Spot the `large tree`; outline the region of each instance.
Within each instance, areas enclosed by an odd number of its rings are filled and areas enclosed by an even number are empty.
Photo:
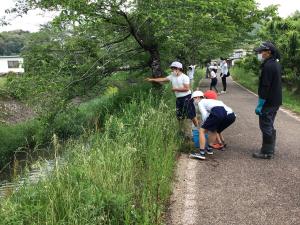
[[[142,57],[143,60],[147,60],[147,64],[152,70],[152,77],[162,76],[161,58],[169,60],[172,58],[178,58],[184,61],[196,60],[200,57],[205,58],[225,54],[244,38],[247,33],[252,29],[252,24],[258,21],[261,14],[254,0],[246,0],[242,1],[234,0],[216,0],[212,1],[200,0],[175,0],[171,1],[167,0],[55,0],[18,0],[17,11],[27,12],[28,8],[40,8],[50,10],[56,10],[60,11],[60,15],[55,21],[60,27],[75,29],[75,27],[80,27],[91,31],[97,36],[94,40],[102,43],[102,46],[98,45],[98,47],[106,48],[113,45],[123,45],[123,52],[134,51],[138,53],[142,51],[146,53],[148,57]]]

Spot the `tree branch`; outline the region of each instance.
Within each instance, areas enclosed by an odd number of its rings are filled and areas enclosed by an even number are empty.
[[[126,21],[128,24],[130,32],[135,39],[142,48],[147,50],[143,42],[138,36],[137,34],[134,26],[128,17],[126,13],[120,10],[121,11],[117,11],[116,13],[124,17]]]
[[[129,33],[129,34],[122,38],[118,40],[110,42],[111,43],[107,43],[99,47],[102,48],[113,45],[114,44],[116,44],[124,41],[130,37],[131,35],[131,33]]]

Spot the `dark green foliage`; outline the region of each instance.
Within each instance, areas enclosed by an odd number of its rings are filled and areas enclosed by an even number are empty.
[[[28,32],[20,30],[16,30],[18,31],[14,31],[4,32],[0,33],[0,56],[3,55],[7,56],[14,55],[18,55],[22,52],[21,51],[25,44],[26,40],[30,34]]]
[[[258,61],[256,55],[248,55],[243,59],[239,61],[236,62],[236,65],[245,69],[246,70],[247,70],[252,74],[253,74],[258,77],[260,73],[260,68],[261,62]]]
[[[263,40],[269,40],[274,42],[279,49],[281,54],[281,58],[280,62],[283,67],[283,79],[286,85],[295,92],[300,93],[300,16],[299,18],[300,13],[296,12],[295,14],[289,17],[284,19],[280,18],[274,18],[271,20],[266,22],[260,31],[260,35]]]

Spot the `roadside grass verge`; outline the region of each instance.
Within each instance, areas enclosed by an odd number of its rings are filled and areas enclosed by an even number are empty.
[[[258,81],[258,76],[252,72],[246,71],[245,69],[235,66],[232,70],[232,75],[233,79],[250,90],[256,93],[257,93]],[[295,94],[285,86],[284,87],[284,82],[283,84],[283,106],[297,113],[300,113],[300,97],[299,95]]]
[[[257,93],[258,81],[258,75],[257,75],[252,72],[247,71],[244,69],[237,66],[236,66],[231,69],[231,75],[233,79],[245,87],[254,92]]]
[[[166,102],[162,98],[147,92],[142,92],[132,97],[130,103],[122,106],[120,111],[109,115],[104,124],[104,132],[87,131],[78,141],[69,141],[65,149],[55,149],[64,152],[66,164],[57,166],[51,175],[34,185],[25,185],[6,200],[1,201],[0,218],[1,224],[51,224],[55,225],[70,224],[74,225],[79,224],[162,224],[161,217],[171,190],[171,183],[177,150],[181,143],[177,135],[177,121],[169,118],[174,118],[173,99]]]

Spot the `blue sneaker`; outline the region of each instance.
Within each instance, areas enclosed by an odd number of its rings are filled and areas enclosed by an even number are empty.
[[[194,153],[190,154],[190,157],[204,160],[206,159],[205,155],[205,151],[201,151],[198,153]]]

